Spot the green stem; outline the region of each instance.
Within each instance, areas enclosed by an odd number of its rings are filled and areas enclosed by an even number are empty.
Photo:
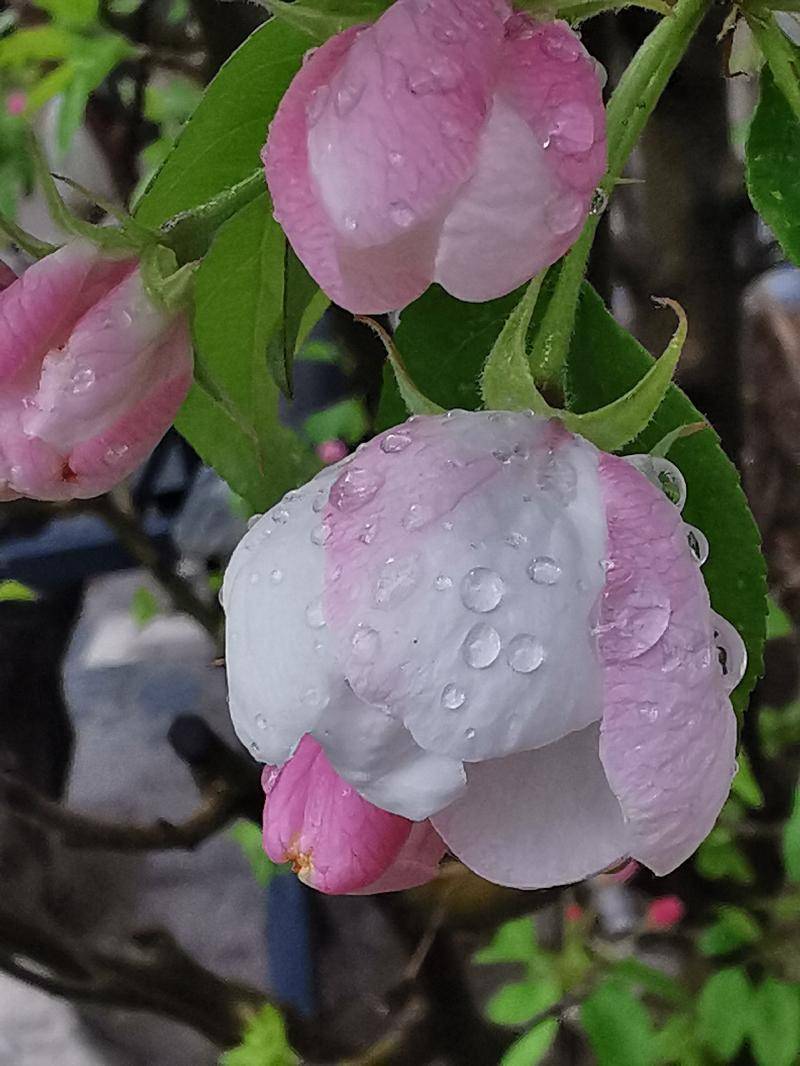
[[[608,170],[600,188],[609,195],[621,176],[633,148],[710,4],[710,0],[678,0],[671,16],[663,18],[641,46],[619,81],[607,107]],[[580,290],[600,216],[596,214],[589,217],[578,240],[560,264],[558,277],[534,346],[532,369],[537,380],[549,381],[558,377],[567,357]]]

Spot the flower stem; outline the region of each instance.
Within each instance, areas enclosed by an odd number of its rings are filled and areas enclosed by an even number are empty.
[[[602,192],[610,194],[621,176],[633,148],[710,4],[710,0],[678,0],[671,15],[662,19],[643,43],[622,76],[607,106],[608,171],[601,185]],[[532,370],[537,381],[551,381],[559,375],[567,358],[581,286],[600,215],[589,216],[579,239],[557,267],[558,277],[533,347]]]

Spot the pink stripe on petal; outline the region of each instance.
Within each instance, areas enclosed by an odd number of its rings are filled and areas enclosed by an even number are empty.
[[[440,863],[447,850],[446,845],[428,820],[414,823],[408,838],[392,864],[376,881],[352,894],[361,895],[404,890],[426,884],[437,876]]]
[[[306,734],[291,759],[282,768],[266,767],[262,779],[266,796],[264,812],[264,844],[267,854],[276,862],[290,861],[301,880],[312,887],[329,894],[351,893],[365,888],[378,880],[394,864],[414,825],[408,820],[381,810],[366,801],[336,774],[316,741]]]
[[[707,589],[688,545],[680,514],[659,489],[626,461],[604,454],[599,466],[608,516],[610,564],[600,617],[599,646],[604,665],[605,706],[601,730],[600,755],[610,784],[622,807],[630,840],[629,855],[663,875],[684,861],[708,834],[728,794],[735,769],[736,722],[721,674]]]

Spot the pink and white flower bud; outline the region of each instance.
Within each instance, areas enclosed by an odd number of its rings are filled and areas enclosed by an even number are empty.
[[[86,240],[75,240],[30,267],[0,293],[0,500],[23,496],[48,500],[88,498],[109,490],[137,467],[165,434],[188,390],[192,374],[191,344],[185,316],[156,306],[145,291],[136,259],[111,258]]]
[[[347,29],[314,51],[290,85],[271,126],[263,157],[276,217],[306,268],[332,300],[357,313],[377,313],[406,306],[435,281],[461,300],[484,301],[507,293],[559,258],[578,237],[606,165],[605,116],[596,66],[566,22],[540,22],[487,0],[397,0],[372,26]]]
[[[659,475],[681,476],[665,460],[614,458],[566,431],[560,423],[525,414],[455,412],[445,416],[416,418],[378,437],[277,505],[252,527],[235,551],[224,582],[230,703],[236,731],[255,757],[277,768],[268,775],[265,832],[269,854],[293,857],[310,881],[332,892],[374,886],[379,870],[391,870],[405,820],[431,824],[450,850],[477,874],[501,884],[530,889],[575,881],[634,858],[663,875],[685,860],[710,830],[729,790],[735,767],[736,723],[728,695],[744,672],[744,646],[733,628],[713,613],[701,572],[705,538],[687,524],[659,486]]]

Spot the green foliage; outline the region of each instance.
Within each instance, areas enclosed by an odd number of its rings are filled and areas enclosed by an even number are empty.
[[[554,1020],[549,1020],[541,1023],[530,1030],[511,1045],[501,1060],[500,1066],[535,1066],[545,1055],[550,1048],[558,1029],[558,1022]]]
[[[747,184],[751,200],[759,213],[774,232],[787,256],[800,265],[800,182],[796,179],[800,169],[800,120],[775,82],[773,74],[768,70],[763,70],[761,78],[760,99],[751,125],[746,147]]]
[[[744,969],[738,967],[719,970],[713,974],[702,988],[697,1005],[697,1029],[699,1038],[707,1048],[724,1061],[732,1060],[738,1052],[747,1034],[749,1022],[749,1008],[753,991]]]
[[[317,43],[322,43],[331,36],[350,26],[374,21],[389,5],[387,0],[316,0],[312,3],[283,0],[264,0],[277,19],[285,22]]]
[[[720,825],[714,828],[711,833],[700,846],[695,858],[697,869],[702,876],[711,880],[729,879],[742,884],[752,884],[754,877],[752,866],[736,842],[733,833],[729,828]]]
[[[98,20],[99,0],[35,0],[35,6],[48,13],[54,21],[78,28],[89,28]]]
[[[319,465],[311,452],[292,431],[282,427],[278,415],[278,390],[267,371],[267,348],[281,322],[285,238],[273,217],[266,192],[223,225],[196,276],[194,332],[196,348],[196,381],[175,424],[206,462],[210,463],[255,510],[265,510],[287,491],[311,477]]]
[[[300,1061],[289,1045],[286,1035],[284,1023],[280,1013],[272,1005],[265,1005],[249,1022],[242,1043],[237,1047],[223,1054],[220,1060],[220,1066],[296,1066]]]
[[[561,991],[559,984],[553,978],[527,980],[508,984],[502,987],[487,1003],[487,1015],[493,1021],[499,1024],[516,1026],[528,1022],[535,1016],[558,1001]]]
[[[158,601],[152,591],[147,586],[139,586],[135,591],[131,599],[129,610],[132,618],[138,626],[143,627],[160,613],[160,607]]]
[[[38,594],[27,586],[13,579],[0,580],[0,602],[17,601],[32,602],[38,599]]]
[[[601,983],[582,1003],[580,1017],[599,1066],[647,1066],[655,1062],[654,1032],[648,1011],[626,984],[617,980],[610,979]]]
[[[475,953],[473,961],[478,964],[492,964],[531,961],[538,951],[534,922],[530,917],[521,917],[503,923],[496,931],[489,945]]]
[[[768,610],[766,628],[766,633],[767,639],[775,639],[790,635],[794,629],[791,620],[779,605],[773,596],[769,595],[767,602]]]
[[[800,995],[797,987],[768,976],[758,987],[752,1000],[750,1010],[750,1046],[758,1066],[792,1066],[796,1063],[800,1046]]]
[[[758,941],[761,932],[758,923],[749,913],[741,908],[732,906],[723,906],[718,909],[717,919],[701,935],[698,940],[698,948],[704,955],[715,956],[729,954]]]
[[[273,863],[266,854],[263,846],[261,828],[254,823],[244,820],[238,820],[231,828],[229,833],[239,846],[247,859],[256,882],[262,887],[266,887],[276,876],[286,873],[289,868]]]
[[[800,786],[795,791],[794,801],[792,811],[784,826],[782,843],[783,847],[783,858],[787,879],[795,884],[800,883]]]

